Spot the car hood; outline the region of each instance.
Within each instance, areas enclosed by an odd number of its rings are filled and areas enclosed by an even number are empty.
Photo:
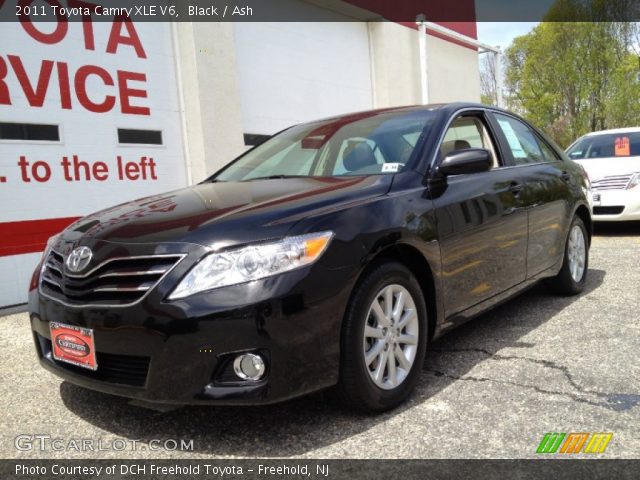
[[[125,203],[84,217],[67,228],[63,235],[66,241],[76,241],[82,238],[128,243],[171,242],[186,242],[209,246],[223,247],[228,245],[284,236],[298,220],[342,209],[385,194],[389,189],[392,179],[390,175],[269,179],[239,182],[204,183],[174,191]]]
[[[580,160],[573,160],[584,168],[592,182],[607,176],[624,175],[640,172],[640,157],[614,157],[610,158],[604,158]]]

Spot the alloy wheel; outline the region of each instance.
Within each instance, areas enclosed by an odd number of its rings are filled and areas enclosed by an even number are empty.
[[[574,225],[570,232],[568,244],[568,253],[569,269],[573,280],[578,283],[582,280],[584,274],[586,259],[586,243],[584,234],[582,228],[578,225]]]
[[[372,381],[380,388],[387,390],[396,388],[406,379],[416,358],[419,336],[419,323],[415,303],[409,291],[400,284],[392,284],[381,289],[375,297],[369,309],[364,331],[363,346],[365,365]]]

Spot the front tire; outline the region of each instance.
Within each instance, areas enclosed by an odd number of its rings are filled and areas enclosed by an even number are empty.
[[[368,412],[381,412],[397,406],[411,393],[418,379],[423,366],[428,335],[427,309],[420,285],[410,271],[398,262],[385,262],[372,269],[356,288],[348,305],[342,329],[340,379],[336,389],[341,402],[349,407]]]
[[[562,268],[556,277],[550,279],[549,284],[553,291],[559,294],[569,296],[581,293],[584,289],[586,281],[588,269],[588,237],[586,228],[582,220],[577,215],[573,220],[571,224],[566,242]]]

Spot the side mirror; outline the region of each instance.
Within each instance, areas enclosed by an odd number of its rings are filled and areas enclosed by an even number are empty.
[[[487,172],[493,164],[491,154],[487,149],[472,148],[463,150],[454,151],[445,156],[437,170],[444,176],[451,175],[476,173]]]

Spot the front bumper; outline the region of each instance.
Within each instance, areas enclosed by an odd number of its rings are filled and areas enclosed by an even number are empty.
[[[348,269],[329,269],[318,264],[271,278],[197,294],[179,301],[167,302],[155,292],[137,304],[122,308],[68,306],[42,295],[36,287],[31,290],[29,299],[30,319],[37,351],[43,367],[69,382],[106,393],[153,402],[177,404],[250,404],[273,403],[331,386],[338,381],[340,326],[355,274]],[[49,325],[51,321],[93,329],[99,368],[94,372],[54,360],[51,353]],[[258,381],[242,381],[232,374],[231,361],[239,352],[259,352],[267,361],[266,377]],[[158,290],[169,291],[160,284]]]
[[[640,220],[640,188],[636,187],[632,190],[602,190],[593,192],[594,201],[593,206],[593,221],[608,221],[633,221]]]

